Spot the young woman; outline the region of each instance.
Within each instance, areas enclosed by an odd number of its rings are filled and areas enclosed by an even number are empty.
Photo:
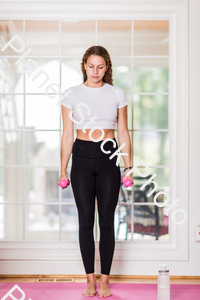
[[[63,179],[67,180],[66,169],[71,154],[72,152],[72,165],[70,175],[72,188],[78,212],[79,224],[79,243],[84,266],[87,276],[87,288],[82,294],[86,296],[94,296],[96,293],[96,281],[94,273],[94,267],[95,247],[93,234],[95,203],[95,196],[97,196],[98,211],[100,230],[100,238],[99,247],[101,262],[101,269],[100,288],[97,294],[101,297],[106,297],[112,295],[108,286],[109,282],[109,277],[115,245],[114,226],[114,213],[117,205],[121,182],[121,174],[117,154],[112,155],[119,147],[115,138],[114,133],[116,122],[117,124],[118,140],[120,146],[125,143],[124,147],[118,151],[123,158],[126,170],[125,174],[131,170],[131,145],[129,133],[127,127],[127,106],[128,102],[125,93],[121,88],[113,86],[112,79],[112,64],[109,54],[106,49],[100,46],[91,46],[85,53],[82,59],[81,66],[83,77],[83,83],[65,90],[65,96],[60,103],[62,107],[63,131],[61,143],[61,172],[59,180]],[[74,122],[77,132],[77,136],[74,143],[73,128]],[[132,173],[128,176],[125,176],[133,182]],[[108,139],[104,144],[102,149],[101,144]]]

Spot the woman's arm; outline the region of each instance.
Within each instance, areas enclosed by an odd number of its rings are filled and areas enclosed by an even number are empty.
[[[69,159],[72,152],[72,150],[74,139],[74,124],[72,120],[70,119],[69,114],[71,110],[71,109],[64,106],[61,106],[62,112],[63,128],[63,132],[61,140],[61,176],[66,176],[66,171]]]
[[[127,126],[127,106],[123,106],[125,107],[119,108],[118,123],[118,137],[119,145],[120,147],[123,143],[127,143],[126,144],[121,150],[122,153],[126,153],[129,155],[124,155],[122,156],[124,161],[125,167],[125,168],[131,166],[131,142],[130,137]]]
[[[129,106],[125,106],[121,108],[119,108],[118,123],[117,124],[118,130],[118,137],[119,145],[120,147],[123,143],[127,143],[126,144],[121,150],[120,149],[121,153],[126,153],[129,155],[124,155],[122,156],[124,161],[125,167],[130,167],[131,165],[131,143],[130,136],[128,131],[127,122],[127,107]],[[133,181],[132,174],[126,177],[129,178]],[[124,172],[126,173],[130,171],[130,169],[128,169]]]

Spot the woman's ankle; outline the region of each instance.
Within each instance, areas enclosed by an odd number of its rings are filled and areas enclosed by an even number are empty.
[[[100,281],[100,283],[107,283],[108,285],[109,281],[109,275],[103,274],[101,274]]]
[[[89,273],[91,274],[87,274],[87,283],[96,283],[96,278],[94,274],[95,273]]]

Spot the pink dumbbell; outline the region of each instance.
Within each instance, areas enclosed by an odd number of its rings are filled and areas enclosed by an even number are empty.
[[[61,179],[59,182],[59,186],[61,186],[63,188],[68,187],[66,186],[70,184],[70,180],[68,178],[68,182],[66,179]]]
[[[132,185],[132,181],[128,178],[127,178],[123,180],[123,178],[126,176],[123,176],[122,179],[122,181],[125,187],[128,187]]]

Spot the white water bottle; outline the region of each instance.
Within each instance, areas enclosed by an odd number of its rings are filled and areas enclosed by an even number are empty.
[[[161,266],[159,270],[157,271],[159,272],[157,280],[157,300],[170,300],[170,280],[169,269],[168,269],[166,264],[161,264]]]

